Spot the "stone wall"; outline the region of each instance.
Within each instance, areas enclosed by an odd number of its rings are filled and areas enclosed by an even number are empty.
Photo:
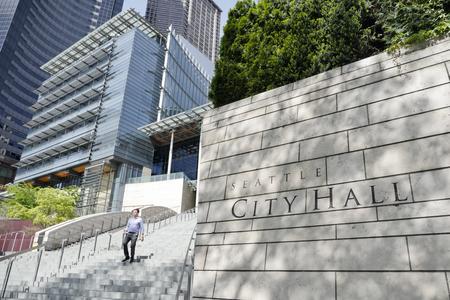
[[[195,255],[194,298],[225,299],[449,299],[450,239],[450,40],[444,40],[430,47],[392,57],[384,53],[251,97],[211,111],[204,117],[199,188],[198,227]]]

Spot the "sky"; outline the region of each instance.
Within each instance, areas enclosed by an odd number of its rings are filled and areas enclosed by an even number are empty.
[[[234,6],[237,1],[238,0],[214,0],[215,3],[220,7],[222,11],[221,16],[221,36],[223,33],[223,28],[225,24],[227,19],[228,11]],[[133,8],[142,15],[145,16],[145,12],[146,8],[147,0],[124,0],[123,10],[125,10],[129,8]]]

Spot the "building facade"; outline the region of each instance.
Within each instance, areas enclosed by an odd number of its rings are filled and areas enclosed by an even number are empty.
[[[81,186],[81,197],[78,207],[80,215],[121,209],[124,184],[129,178],[151,173],[154,147],[147,135],[137,129],[156,120],[163,115],[168,116],[207,102],[209,80],[183,50],[183,46],[177,43],[174,34],[170,33],[166,39],[132,9],[118,15],[41,67],[52,76],[38,88],[39,100],[32,106],[33,118],[27,124],[31,129],[24,143],[25,147],[16,177],[16,182],[29,181],[39,185],[63,186],[73,184]]]
[[[221,10],[213,0],[147,0],[146,19],[156,28],[161,32],[166,32],[171,24],[176,32],[185,38],[211,60],[214,62],[217,58],[219,50],[220,34],[220,20]]]
[[[12,164],[18,163],[23,147],[20,143],[26,136],[28,130],[24,125],[32,117],[32,111],[28,108],[36,102],[38,96],[35,91],[48,76],[46,72],[40,69],[41,66],[59,53],[116,14],[122,9],[123,0],[88,0],[68,1],[46,0],[1,0],[0,5],[0,184],[13,181],[15,169]]]

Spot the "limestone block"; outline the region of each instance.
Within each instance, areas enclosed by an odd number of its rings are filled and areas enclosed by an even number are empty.
[[[229,233],[225,234],[224,244],[245,243],[253,243],[274,242],[295,241],[310,240],[333,239],[335,238],[335,225],[330,226],[324,226],[301,228],[297,228],[277,230],[254,231],[248,232]]]
[[[254,110],[258,110],[258,111],[262,112],[262,114],[266,113],[266,107],[271,104],[278,101],[278,95],[274,95],[274,96],[260,100],[256,102],[252,102],[252,104],[248,106],[242,107],[238,109],[235,110],[237,114],[243,114],[248,113]]]
[[[196,238],[196,245],[206,246],[209,245],[214,245],[223,244],[224,240],[224,234],[222,233],[213,234],[215,233],[211,234],[198,234]]]
[[[327,176],[329,184],[352,181],[365,179],[364,164],[363,151],[358,151],[360,152],[347,153],[329,157],[327,157]]]
[[[448,48],[449,42],[443,47],[431,48],[427,51],[425,48],[424,51],[418,51],[410,52],[409,54],[401,56],[398,60],[396,58],[384,61],[380,63],[382,68],[397,68],[404,72],[408,72],[435,65],[442,63],[448,60],[449,55]]]
[[[214,178],[202,180],[199,181],[198,191],[199,195],[199,202],[203,202],[208,201],[224,199],[226,183],[226,177],[217,177],[219,178]]]
[[[326,81],[332,78],[339,77],[342,73],[342,67],[338,67],[331,70],[326,71],[301,80],[296,82],[295,83],[293,89],[293,90],[297,90],[309,85],[319,82],[324,81]]]
[[[206,258],[207,250],[208,247],[206,246],[197,246],[197,241],[194,252],[195,250],[194,266],[195,270],[203,270],[204,268]]]
[[[419,91],[409,94],[396,97],[368,105],[370,123],[376,123],[410,115],[445,107],[449,105],[448,99],[450,99],[450,84],[446,84]]]
[[[196,228],[197,234],[208,233],[213,233],[215,228],[215,223],[199,223],[201,224],[197,224]]]
[[[321,157],[343,153],[348,151],[348,140],[346,132],[342,132],[333,134],[310,139],[306,140],[300,142],[300,160],[306,160]]]
[[[206,222],[210,203],[208,202],[206,203],[198,203],[197,208],[197,222],[199,223]]]
[[[265,107],[248,111],[243,113],[238,112],[244,108],[248,108],[246,105],[245,107],[238,109],[234,110],[234,114],[226,119],[222,119],[218,121],[218,126],[220,127],[239,122],[245,120],[253,118],[259,116],[264,115],[266,111]]]
[[[277,165],[290,163],[298,161],[299,151],[299,146],[298,142],[293,144],[289,144],[244,154],[238,155],[232,157],[215,160],[212,163],[210,174],[211,177],[220,176],[253,170],[259,168],[264,168]]]
[[[245,219],[259,217],[273,216],[305,212],[305,202],[306,190],[294,190],[296,191],[283,192],[272,194],[266,194],[258,196],[251,196],[243,198],[233,199],[228,200],[211,202],[211,204],[208,218],[208,222],[231,220]]]
[[[270,129],[274,127],[283,126],[297,121],[297,107],[291,107],[286,109],[278,111],[261,116],[245,120],[241,122],[229,125],[226,137],[228,139],[239,137],[259,132]]]
[[[436,201],[422,202],[418,202],[405,204],[394,206],[378,207],[378,216],[379,220],[390,220],[410,218],[426,217],[435,216],[446,216],[450,215],[450,200],[434,200]]]
[[[405,73],[424,68],[424,66],[430,66],[448,60],[448,54],[444,53],[440,53],[421,60],[404,60],[405,64],[399,66],[396,59],[394,62],[388,55],[383,54],[372,61],[363,62],[364,67],[355,69],[354,71],[337,76],[321,81],[311,82],[307,84],[301,84],[302,87],[280,95],[278,100],[281,101],[298,97],[301,97],[302,102],[314,100],[334,94],[340,93],[391,78]],[[360,105],[360,101],[349,101],[353,102],[352,107]],[[338,109],[343,109],[340,105]],[[380,59],[383,55],[384,57]]]
[[[368,178],[384,176],[412,172],[422,171],[430,169],[450,166],[450,143],[448,142],[450,138],[450,133],[438,136],[432,137],[376,148],[365,150],[365,157],[367,176]]]
[[[372,180],[367,180],[348,183],[307,189],[307,203],[306,208],[307,212],[322,211],[326,210],[358,208],[381,205],[405,203],[413,201],[409,179],[407,175],[388,177]]]
[[[271,104],[266,107],[266,113],[269,113],[285,109],[291,107],[297,106],[298,104],[302,103],[303,98],[299,97],[298,97],[290,99],[281,101],[277,100],[277,101]]]
[[[228,176],[226,191],[226,198],[231,198],[268,193],[272,193],[280,191],[295,190],[313,186],[318,186],[326,184],[325,167],[325,158],[308,161],[267,168]]]
[[[441,299],[448,299],[448,292],[445,277],[445,273],[403,272],[336,272],[337,299],[354,300],[364,299],[365,300],[385,300],[389,299],[408,300]]]
[[[450,169],[445,169],[433,171],[423,172],[411,174],[411,180],[412,188],[414,193],[415,201],[420,201],[440,199],[450,198]]]
[[[413,270],[449,270],[450,266],[450,234],[441,234],[439,235],[413,236],[408,238],[408,242],[411,261],[411,266]]]
[[[266,270],[371,270],[409,270],[409,264],[408,255],[405,238],[378,238],[372,239],[333,240],[327,241],[293,242],[268,244],[266,263]]]
[[[347,81],[352,80],[372,74],[379,72],[382,70],[379,61],[373,61],[367,62],[363,60],[356,62],[358,64],[351,64],[343,66],[343,73],[342,77]]]
[[[364,106],[352,109],[300,122],[287,126],[266,131],[263,135],[263,147],[266,147],[293,142],[309,138],[311,138],[336,132],[360,127],[368,124],[366,108]]]
[[[206,115],[209,116],[213,116],[218,114],[223,113],[234,110],[234,109],[245,106],[249,105],[251,102],[251,97],[247,97],[238,101],[233,102],[215,109],[211,111],[209,111],[213,113]]]
[[[206,124],[210,124],[211,123],[210,120],[210,115],[213,114],[214,110],[208,110],[210,111],[206,111],[203,115],[202,122],[202,126]]]
[[[211,166],[211,162],[209,160],[208,162],[200,163],[199,166],[199,180],[207,179],[209,176]]]
[[[202,137],[201,141],[202,143],[202,147],[208,145],[220,142],[224,140],[227,128],[228,127],[223,127],[219,128],[215,129],[217,130],[213,130],[202,133]]]
[[[378,65],[381,62],[390,58],[391,56],[385,52],[380,53],[380,54],[368,57],[349,64],[342,66],[342,72],[344,73],[348,73],[363,69],[374,65]]]
[[[214,289],[216,276],[216,272],[214,271],[200,271],[196,270],[194,275],[195,279],[193,282],[193,290],[192,290],[194,298],[197,297],[202,297],[203,300],[204,298],[205,297],[212,297]]]
[[[204,162],[216,159],[217,157],[218,149],[219,145],[218,143],[207,146],[205,146],[201,147],[201,162]]]
[[[399,64],[395,59],[391,59],[380,62],[381,72],[374,73],[369,76],[367,76],[355,79],[356,80],[347,81],[345,85],[345,89],[348,90],[356,89],[362,87],[392,79],[398,76],[404,76],[415,71],[420,71],[425,68],[431,66],[436,65],[445,61],[448,59],[448,54],[441,53],[439,54],[423,58],[420,60],[405,61],[405,64]],[[359,101],[349,107],[360,105]],[[347,80],[347,75],[342,76]],[[339,109],[344,109],[339,106],[338,105]],[[388,85],[389,84],[393,81],[389,81]]]
[[[209,122],[210,117],[206,119],[203,119],[202,122],[202,132],[205,132],[216,129],[218,126],[218,122]]]
[[[265,258],[266,248],[266,244],[247,244],[245,245],[233,245],[211,246],[208,247],[208,252],[205,265],[205,270],[263,270]]]
[[[251,100],[252,100],[252,103],[258,102],[265,99],[273,97],[280,94],[285,93],[293,89],[294,85],[294,83],[291,83],[265,92],[254,95]]]
[[[336,112],[337,108],[336,101],[336,95],[332,95],[321,99],[309,102],[299,105],[298,116],[299,121],[305,120],[332,113]]]
[[[294,215],[290,215],[279,217],[270,217],[254,219],[253,222],[253,230],[285,228],[307,226],[324,225],[350,223],[376,221],[377,219],[375,206],[370,208],[365,208],[350,210],[329,211],[317,213],[310,213]]]
[[[393,97],[442,84],[449,81],[444,64],[440,64],[415,71],[409,73],[405,73],[397,76],[353,89],[338,94],[338,106],[339,110],[344,109]]]
[[[334,273],[304,272],[218,272],[214,296],[221,299],[256,299],[260,300],[289,299],[328,300],[335,300],[334,289],[335,278]]]
[[[252,222],[251,218],[246,220],[231,221],[223,222],[217,222],[215,232],[229,232],[242,231],[246,231],[251,230],[252,226]]]
[[[383,221],[369,223],[351,224],[347,224],[337,225],[337,239],[346,238],[369,237],[387,236],[410,235],[424,234],[443,233],[449,232],[450,224],[450,217],[436,217],[434,218],[425,218],[409,220]]]
[[[257,150],[261,149],[262,133],[254,134],[226,141],[219,144],[219,148],[217,158],[221,158],[229,156],[232,156],[243,153]]]
[[[349,139],[350,151],[368,148],[414,139],[450,132],[450,107],[421,114],[407,117],[377,124],[352,130],[349,131]]]

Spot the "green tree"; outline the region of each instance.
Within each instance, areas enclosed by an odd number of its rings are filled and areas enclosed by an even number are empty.
[[[450,0],[371,0],[371,9],[376,12],[377,23],[383,30],[383,39],[390,50],[395,50],[401,47],[414,44],[421,43],[427,40],[438,38],[446,34],[450,31]]]
[[[225,27],[220,49],[220,57],[216,64],[216,73],[212,82],[210,96],[215,106],[220,106],[257,93],[286,84],[364,57],[376,51],[373,41],[374,23],[368,12],[365,0],[289,0],[260,0],[257,4],[250,0],[241,0],[229,13],[229,18]]]
[[[227,23],[224,28],[224,35],[221,41],[220,50],[220,59],[216,62],[215,69],[215,75],[212,80],[210,91],[210,97],[217,106],[223,105],[246,97],[249,93],[247,86],[248,77],[246,67],[246,61],[243,55],[244,51],[244,47],[247,43],[248,38],[247,34],[250,29],[251,21],[248,21],[250,9],[255,6],[252,0],[242,0],[237,2],[234,8],[230,10]]]
[[[404,46],[443,36],[450,31],[450,0],[262,0],[256,1],[248,0],[240,0],[230,12],[220,47],[220,57],[216,62],[216,72],[211,84],[210,97],[216,107],[280,86],[284,85],[369,56],[386,49],[394,50]]]
[[[12,218],[27,219],[32,220],[34,225],[38,225],[46,227],[71,219],[75,217],[75,203],[78,198],[78,188],[74,187],[70,187],[62,189],[47,187],[43,188],[37,187],[27,184],[19,184],[15,185],[11,185],[7,187],[8,192],[12,195],[10,199],[3,202],[6,209],[8,217]]]

